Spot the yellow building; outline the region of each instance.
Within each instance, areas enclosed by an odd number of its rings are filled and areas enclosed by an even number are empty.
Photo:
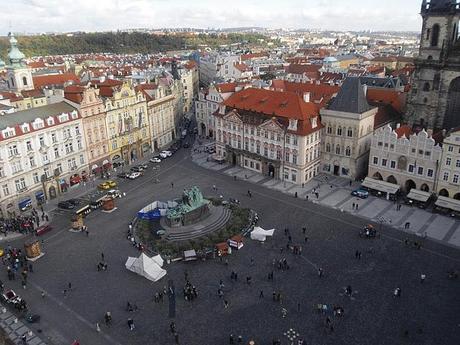
[[[106,113],[106,123],[109,140],[109,156],[112,163],[116,166],[121,163],[129,164],[142,157],[150,151],[151,145],[149,124],[147,116],[147,105],[145,96],[141,91],[137,92],[129,81],[108,80],[101,82],[95,82],[93,87],[100,88],[100,97],[103,97]]]

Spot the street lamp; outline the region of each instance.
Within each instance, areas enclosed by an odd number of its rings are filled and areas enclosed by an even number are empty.
[[[294,342],[297,337],[299,337],[300,334],[293,329],[292,328],[285,332],[284,334],[290,342],[291,345],[294,345]]]

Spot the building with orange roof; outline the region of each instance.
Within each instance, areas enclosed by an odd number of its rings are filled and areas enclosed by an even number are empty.
[[[53,74],[41,75],[37,75],[33,76],[33,83],[36,88],[42,88],[63,87],[67,85],[80,83],[80,79],[73,73],[68,72],[70,73]]]
[[[376,130],[372,137],[368,172],[368,176],[376,180],[383,181],[398,185],[402,191],[409,193],[412,189],[416,189],[426,193],[427,196],[436,191],[436,181],[439,175],[439,170],[443,148],[434,138],[432,129],[427,131],[423,130],[417,133],[413,132],[412,127],[408,125],[403,125],[397,124],[394,129],[389,125],[384,126]]]
[[[214,112],[216,131],[216,154],[218,159],[224,159],[231,163],[268,176],[297,184],[303,184],[309,181],[319,172],[320,160],[321,125],[318,106],[295,93],[275,91],[253,88],[247,88],[233,94],[220,104],[218,110]]]

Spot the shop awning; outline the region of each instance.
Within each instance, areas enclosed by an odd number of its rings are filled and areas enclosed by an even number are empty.
[[[19,209],[25,209],[30,205],[31,205],[32,202],[30,198],[26,198],[26,199],[21,200],[18,204]]]
[[[460,200],[453,199],[448,197],[441,196],[440,195],[435,203],[435,205],[440,207],[460,212]]]
[[[400,189],[399,185],[394,184],[387,182],[379,180],[376,180],[369,177],[366,177],[362,184],[362,186],[379,191],[390,194],[394,194]]]
[[[407,194],[407,198],[417,201],[422,202],[427,202],[431,195],[430,193],[415,189],[411,189],[408,195]]]
[[[45,197],[44,192],[42,191],[37,191],[35,194],[36,199],[39,200],[44,199]]]

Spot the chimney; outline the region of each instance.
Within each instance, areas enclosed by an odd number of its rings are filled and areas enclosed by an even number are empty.
[[[310,101],[310,92],[304,92],[303,95],[303,99],[305,103],[309,103]]]
[[[401,125],[402,124],[398,123],[396,125],[396,129],[399,129]]]
[[[444,129],[442,131],[442,137],[445,138],[447,133],[447,131],[448,130]]]
[[[427,129],[427,133],[429,138],[431,138],[433,133],[433,129]]]

